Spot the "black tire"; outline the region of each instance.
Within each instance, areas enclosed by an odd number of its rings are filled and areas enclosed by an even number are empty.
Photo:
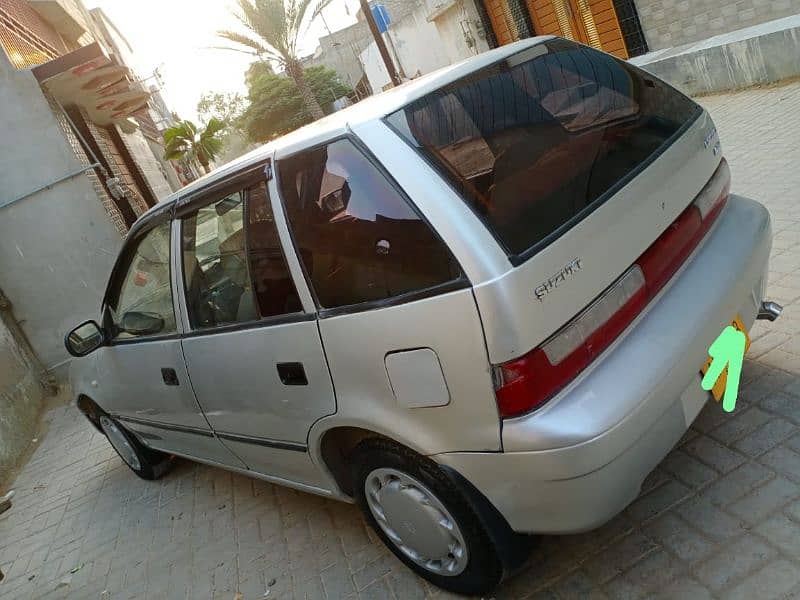
[[[122,461],[139,477],[145,480],[157,480],[168,471],[172,463],[173,456],[147,448],[132,434],[125,429],[117,420],[107,415],[101,415],[99,419],[99,426]],[[118,432],[127,443],[130,450],[135,458],[125,456],[127,448],[121,450],[117,446],[121,438],[114,439]]]
[[[442,469],[432,461],[388,440],[378,439],[368,439],[358,445],[351,455],[351,463],[356,499],[367,522],[390,550],[413,571],[440,588],[459,594],[476,596],[489,594],[499,583],[503,577],[503,566],[499,555],[490,535],[464,495]],[[429,489],[444,506],[456,522],[466,544],[468,564],[459,574],[451,576],[435,573],[416,563],[401,550],[383,530],[376,520],[367,501],[365,487],[368,477],[374,470],[387,468],[397,470],[411,476]]]

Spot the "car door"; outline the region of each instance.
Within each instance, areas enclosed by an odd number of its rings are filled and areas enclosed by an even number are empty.
[[[314,421],[336,411],[333,389],[320,338],[313,303],[301,300],[283,251],[262,166],[194,199],[179,214],[182,234],[183,302],[187,332],[183,340],[183,351],[197,398],[217,436],[254,471],[270,477],[315,487],[324,485],[307,452],[307,434]]]
[[[320,330],[337,395],[337,415],[319,428],[340,425],[376,430],[425,454],[457,450],[494,450],[499,448],[499,423],[481,323],[469,282],[451,252],[391,177],[355,136],[347,136],[276,161],[279,187],[294,244],[318,306]]]
[[[171,221],[166,213],[127,242],[114,270],[104,306],[104,326],[109,339],[109,343],[96,352],[97,377],[93,384],[98,404],[141,438],[145,444],[154,448],[225,465],[243,467],[242,463],[215,438],[195,398],[183,358],[178,324],[175,317],[171,260]]]

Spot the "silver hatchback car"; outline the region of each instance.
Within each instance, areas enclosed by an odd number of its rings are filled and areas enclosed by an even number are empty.
[[[376,533],[406,565],[438,586],[460,593],[485,593],[522,564],[531,534],[580,532],[604,524],[635,498],[645,477],[680,439],[709,398],[700,376],[711,343],[732,322],[746,332],[757,317],[774,318],[779,310],[763,302],[771,235],[770,217],[762,204],[729,194],[729,174],[713,122],[698,104],[655,77],[602,52],[558,38],[534,38],[496,49],[360,103],[269,144],[196,182],[153,208],[132,227],[111,276],[98,321],[81,324],[65,338],[73,360],[71,378],[77,404],[139,477],[156,479],[176,455],[336,499],[357,502]]]

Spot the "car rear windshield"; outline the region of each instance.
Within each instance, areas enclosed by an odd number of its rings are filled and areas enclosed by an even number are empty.
[[[565,40],[551,40],[523,51],[427,95],[388,116],[387,122],[430,161],[479,215],[512,258],[525,259],[586,216],[660,154],[702,112],[699,106],[686,96],[644,72],[609,55]]]

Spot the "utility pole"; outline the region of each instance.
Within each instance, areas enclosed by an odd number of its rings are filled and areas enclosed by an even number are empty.
[[[396,70],[383,38],[374,19],[372,12],[367,0],[360,0],[361,8],[383,61],[392,82],[396,87],[402,83]]]

